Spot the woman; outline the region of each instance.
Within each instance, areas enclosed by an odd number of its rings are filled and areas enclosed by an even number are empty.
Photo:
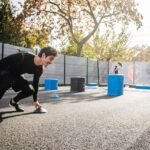
[[[27,53],[21,52],[23,53],[17,53],[9,56],[1,60],[0,61],[0,99],[1,99],[6,91],[11,87],[17,92],[20,91],[16,96],[11,99],[9,104],[15,108],[17,112],[23,112],[24,110],[19,106],[18,102],[22,99],[27,97],[33,95],[34,105],[36,109],[41,107],[40,103],[38,102],[37,97],[38,89],[39,79],[43,71],[43,66],[46,67],[50,64],[52,64],[54,60],[58,53],[57,52],[54,48],[50,47],[45,47],[39,52],[38,56],[32,55],[34,54]],[[25,73],[33,74],[33,81],[32,85],[25,79],[21,76]]]

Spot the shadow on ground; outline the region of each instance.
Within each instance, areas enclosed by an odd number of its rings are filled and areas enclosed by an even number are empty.
[[[32,112],[26,113],[20,113],[18,114],[18,112],[14,111],[2,111],[4,112],[0,112],[0,124],[3,120],[15,117],[28,115],[32,114],[36,114]],[[3,117],[5,116],[2,116],[6,114],[14,114],[12,115],[7,116]],[[17,113],[17,114],[16,114],[16,113]]]
[[[38,97],[40,102],[43,103],[47,103],[56,104],[64,102],[76,103],[83,102],[83,101],[86,102],[96,101],[103,100],[109,100],[114,99],[117,97],[109,96],[105,93],[100,93],[96,92],[88,93],[84,92],[78,93],[74,93],[68,92],[58,93],[58,94],[60,98],[58,99],[54,99],[50,98],[50,93],[42,91],[43,92],[39,92]],[[11,96],[10,94],[10,98],[5,98],[0,101],[0,108],[3,108],[8,107],[9,101],[11,97]],[[33,104],[33,100],[32,97],[32,96],[25,99],[20,101],[20,103],[22,103],[26,105],[31,105]],[[13,94],[12,96],[14,96]]]

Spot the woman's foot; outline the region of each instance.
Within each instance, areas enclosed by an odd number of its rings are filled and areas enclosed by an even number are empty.
[[[25,111],[21,108],[20,107],[17,103],[13,102],[13,100],[11,98],[9,105],[15,108],[17,112],[23,112]]]

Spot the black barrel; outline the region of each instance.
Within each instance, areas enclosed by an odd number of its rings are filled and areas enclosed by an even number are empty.
[[[71,92],[81,92],[85,91],[85,78],[79,77],[72,77],[71,80]]]

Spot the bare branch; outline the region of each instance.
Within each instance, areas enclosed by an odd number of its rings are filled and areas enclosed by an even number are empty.
[[[116,16],[120,14],[121,13],[112,13],[114,14],[104,15],[103,18],[108,18],[112,16]]]
[[[95,23],[96,25],[97,23],[97,21],[95,17],[92,9],[90,4],[89,0],[86,0],[90,10],[90,13],[89,13],[92,17]]]
[[[60,5],[53,2],[49,0],[49,3],[56,6],[60,12],[66,16],[68,15],[60,8]]]

